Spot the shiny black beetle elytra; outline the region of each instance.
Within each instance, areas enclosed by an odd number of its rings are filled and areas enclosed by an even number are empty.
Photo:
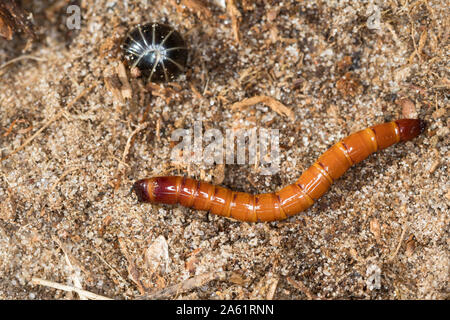
[[[148,81],[154,82],[171,81],[184,71],[188,56],[188,50],[185,41],[178,32],[168,25],[157,23],[148,23],[143,25],[139,25],[128,33],[122,45],[125,55],[126,60],[131,68],[137,68],[140,75],[146,77]]]

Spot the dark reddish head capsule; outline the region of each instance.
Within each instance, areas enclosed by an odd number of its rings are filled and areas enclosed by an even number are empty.
[[[183,177],[177,176],[170,176],[168,177],[155,177],[146,179],[142,179],[135,182],[132,189],[136,194],[138,198],[138,201],[143,202],[156,203],[175,204],[178,199],[178,190],[177,186],[184,181]]]
[[[399,129],[400,140],[402,141],[406,141],[410,140],[414,138],[424,131],[426,127],[426,121],[419,119],[401,119],[395,121]]]
[[[171,27],[167,25],[156,23],[149,23],[138,26],[129,32],[122,45],[125,55],[126,60],[131,68],[137,68],[142,76],[146,77],[148,81],[157,82],[166,81],[170,81],[183,72],[187,62],[188,54],[188,50],[185,42],[179,33]]]
[[[136,181],[133,185],[132,190],[133,191],[134,191],[138,198],[139,203],[140,202],[152,202],[148,191],[148,180],[150,179],[144,179]]]

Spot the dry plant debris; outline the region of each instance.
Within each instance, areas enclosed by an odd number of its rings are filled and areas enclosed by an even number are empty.
[[[268,106],[277,113],[281,115],[287,116],[291,121],[295,121],[295,116],[292,110],[287,107],[272,97],[266,96],[260,95],[262,96],[256,96],[242,100],[231,105],[231,109],[235,110],[237,109],[241,109],[260,103],[266,104]]]
[[[86,297],[87,299],[96,300],[112,300],[111,298],[105,297],[73,286],[64,285],[59,283],[38,278],[34,277],[36,278],[32,278],[31,283],[35,285],[40,285],[60,290],[68,292],[75,292],[82,296]]]
[[[231,24],[233,33],[235,40],[238,44],[241,44],[241,40],[239,28],[240,22],[240,20],[242,16],[239,10],[237,9],[235,0],[226,0],[227,8],[228,13],[231,18]]]
[[[232,274],[229,272],[212,272],[203,274],[187,279],[187,280],[172,286],[169,286],[163,289],[149,294],[140,298],[152,300],[161,299],[166,299],[173,296],[178,296],[183,293],[199,287],[204,285],[211,281],[215,280],[224,281],[228,280]]]

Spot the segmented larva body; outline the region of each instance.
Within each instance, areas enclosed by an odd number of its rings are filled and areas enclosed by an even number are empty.
[[[334,181],[340,177],[353,165],[360,162],[376,151],[381,150],[401,141],[411,140],[422,132],[425,127],[425,122],[418,119],[402,119],[395,121],[377,125],[352,134],[334,145],[323,154],[319,158],[310,168],[306,170],[296,182],[274,193],[252,194],[241,192],[236,192],[222,187],[180,176],[173,176],[155,177],[136,181],[133,187],[139,201],[152,203],[177,204],[195,209],[208,211],[214,214],[249,222],[281,220],[294,215],[312,206],[314,202],[326,192]]]

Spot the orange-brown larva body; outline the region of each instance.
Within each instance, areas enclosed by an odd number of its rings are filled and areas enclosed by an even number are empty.
[[[133,187],[140,201],[153,203],[178,204],[200,210],[208,211],[214,214],[249,222],[281,220],[298,213],[308,208],[329,189],[332,183],[346,172],[352,165],[360,162],[376,151],[386,148],[401,141],[411,140],[422,132],[425,127],[425,122],[418,119],[403,119],[377,125],[352,134],[334,145],[319,157],[317,161],[308,169],[304,172],[296,182],[276,192],[252,195],[247,193],[233,191],[222,187],[180,176],[173,176],[155,177],[136,181]]]

